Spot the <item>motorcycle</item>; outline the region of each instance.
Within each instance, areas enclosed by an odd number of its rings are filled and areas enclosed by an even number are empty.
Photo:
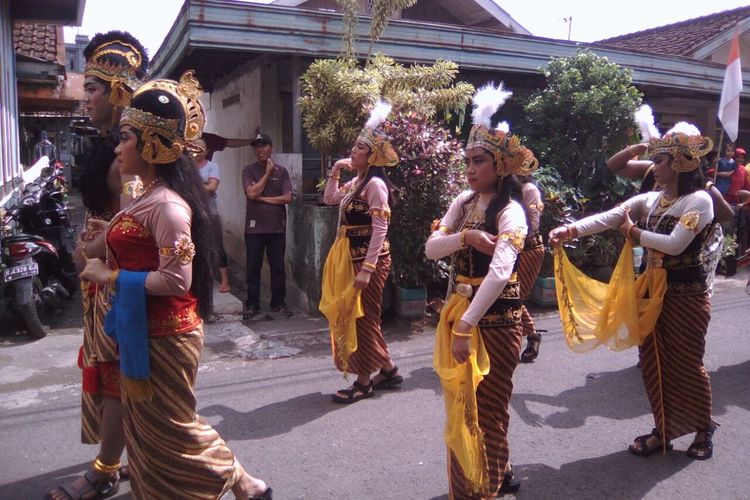
[[[50,242],[54,245],[57,255],[55,266],[49,265],[44,268],[45,275],[52,277],[64,286],[68,296],[73,295],[80,285],[72,256],[76,243],[76,231],[71,222],[64,199],[67,188],[61,171],[52,170],[52,172],[41,176],[38,180],[25,186],[24,194],[19,203],[19,219],[22,229],[25,233],[37,235]]]
[[[6,311],[10,310],[20,315],[28,332],[35,338],[42,338],[47,335],[47,331],[40,318],[39,314],[46,311],[44,300],[45,293],[43,284],[39,276],[39,265],[36,258],[55,251],[54,247],[40,238],[16,232],[13,225],[17,213],[0,210],[0,217],[2,224],[0,228],[0,316]]]

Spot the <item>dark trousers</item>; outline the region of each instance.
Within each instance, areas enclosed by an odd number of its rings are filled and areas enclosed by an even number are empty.
[[[260,308],[260,281],[264,250],[269,262],[272,294],[271,299],[271,307],[279,307],[285,305],[285,233],[268,233],[266,234],[245,234],[247,265],[247,294],[246,307]]]

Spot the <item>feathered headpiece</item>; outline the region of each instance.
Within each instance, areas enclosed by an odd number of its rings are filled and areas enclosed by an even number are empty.
[[[493,130],[491,122],[493,116],[512,94],[509,90],[504,90],[502,82],[496,87],[493,83],[488,83],[477,91],[472,100],[473,107],[472,116],[474,124],[472,128],[465,149],[480,147],[490,152],[494,156],[498,176],[503,177],[514,174],[523,175],[528,175],[534,172],[538,166],[538,162],[531,151],[522,145],[518,137],[511,135],[508,123],[504,121],[499,123],[497,127]]]
[[[371,153],[368,159],[369,166],[388,167],[393,167],[399,163],[399,157],[387,139],[385,134],[380,127],[386,120],[392,109],[391,105],[379,99],[372,110],[363,130],[357,139],[365,143],[370,147]]]
[[[191,70],[182,74],[179,82],[165,79],[152,80],[139,87],[134,93],[130,106],[125,109],[120,120],[120,125],[128,125],[141,131],[141,139],[144,144],[141,155],[149,164],[163,164],[175,162],[184,150],[193,150],[192,141],[200,137],[206,122],[204,110],[199,98],[204,92]],[[166,140],[169,145],[165,145],[162,139]]]
[[[116,106],[127,106],[135,89],[142,84],[146,77],[149,61],[146,51],[140,42],[128,32],[112,31],[96,34],[84,50],[84,57],[86,61],[85,72],[85,77],[95,77],[110,83],[111,87],[109,101]]]
[[[636,113],[635,118],[643,137],[649,144],[649,153],[653,155],[663,153],[669,154],[673,159],[671,168],[678,173],[693,171],[699,167],[701,158],[710,152],[713,147],[713,142],[711,138],[702,136],[698,128],[694,125],[684,122],[678,123],[661,137],[654,124],[653,114],[649,106],[644,105]]]

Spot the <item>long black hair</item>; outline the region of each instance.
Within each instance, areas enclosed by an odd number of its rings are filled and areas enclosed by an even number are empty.
[[[116,155],[114,150],[119,142],[119,130],[113,130],[107,136],[93,138],[93,145],[88,160],[82,170],[82,174],[80,178],[80,191],[83,204],[90,213],[97,217],[103,216],[114,207],[116,208],[119,201],[118,193],[112,193],[107,181],[110,170],[113,166]]]
[[[155,165],[157,175],[167,187],[181,196],[191,209],[191,236],[196,252],[192,264],[192,281],[190,291],[197,297],[199,312],[205,319],[213,313],[213,279],[212,264],[215,260],[215,246],[211,241],[212,230],[207,192],[192,159],[187,153],[183,152],[173,163]],[[181,130],[186,126],[185,112],[173,95],[160,89],[154,89],[142,93],[132,99],[130,106],[153,114],[163,118],[179,120]],[[138,141],[138,150],[143,151],[143,144],[140,130],[134,128]],[[158,139],[167,147],[171,146],[170,141],[157,134]]]
[[[678,172],[677,191],[677,196],[683,196],[705,189],[705,183],[706,185],[705,177],[700,167],[688,172]],[[668,154],[670,163],[669,162],[670,169],[673,166],[675,159],[672,155]]]
[[[391,208],[395,207],[398,203],[398,189],[390,180],[386,172],[384,167],[370,166],[364,180],[356,190],[353,196],[356,200],[371,178],[376,177],[383,180],[388,190],[388,203]]]

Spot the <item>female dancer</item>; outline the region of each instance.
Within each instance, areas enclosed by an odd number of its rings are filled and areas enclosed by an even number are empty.
[[[333,354],[337,369],[345,373],[354,373],[358,377],[349,388],[341,390],[332,396],[334,402],[347,404],[371,397],[374,390],[396,387],[404,381],[391,358],[381,330],[381,306],[383,289],[391,266],[390,247],[387,234],[393,200],[393,186],[388,179],[385,169],[397,165],[400,160],[380,128],[390,112],[390,105],[378,101],[363,131],[352,148],[350,158],[338,161],[331,170],[324,194],[324,202],[330,205],[339,204],[338,237],[328,255],[323,274],[323,290],[320,309],[329,321]],[[341,168],[357,172],[356,178],[339,186]],[[380,370],[374,379],[370,379],[371,373]]]
[[[133,495],[137,498],[217,499],[230,489],[240,498],[271,498],[272,492],[263,481],[249,476],[217,433],[196,414],[196,401],[193,389],[203,342],[202,317],[210,313],[212,305],[210,221],[205,190],[191,159],[185,152],[188,142],[199,137],[205,120],[199,98],[202,92],[191,71],[183,75],[179,83],[169,80],[154,80],[138,88],[120,120],[121,141],[116,150],[121,176],[138,176],[123,186],[124,209],[113,218],[107,229],[107,260],[89,259],[81,277],[109,287],[112,294],[112,305],[105,322],[105,329],[118,343],[122,376],[124,423]]]
[[[523,204],[526,211],[529,230],[523,250],[518,258],[518,271],[521,291],[523,336],[527,338],[527,346],[521,355],[520,361],[526,363],[533,362],[538,356],[543,330],[536,330],[534,322],[527,308],[525,303],[529,298],[542,265],[545,249],[539,229],[541,214],[544,208],[541,193],[533,180],[533,176],[520,176]]]
[[[453,292],[441,312],[436,341],[434,364],[444,391],[447,418],[445,439],[448,449],[450,498],[490,498],[517,490],[520,484],[514,481],[510,464],[507,436],[513,372],[518,363],[522,340],[520,289],[517,272],[517,256],[523,249],[527,233],[526,215],[520,202],[520,190],[512,175],[530,175],[538,164],[533,154],[508,132],[507,123],[495,130],[491,129],[491,116],[512,93],[490,84],[477,92],[474,98],[473,126],[466,146],[467,180],[471,189],[462,193],[454,200],[437,228],[426,243],[426,256],[432,260],[452,256],[453,272],[451,285]]]
[[[649,150],[652,156],[655,181],[664,189],[635,196],[616,208],[550,231],[550,242],[555,245],[575,237],[593,234],[617,227],[623,235],[647,249],[647,269],[660,270],[666,277],[666,290],[653,331],[639,332],[647,335],[639,349],[640,367],[656,425],[650,434],[637,437],[629,449],[633,454],[647,456],[661,449],[671,449],[670,440],[692,432],[697,433],[686,453],[693,458],[703,460],[712,457],[714,426],[711,413],[711,389],[708,375],[703,365],[706,332],[710,318],[710,301],[707,282],[707,271],[702,263],[701,252],[714,215],[712,198],[704,189],[704,180],[699,168],[700,159],[713,147],[711,139],[703,137],[695,126],[680,122],[660,139],[656,134],[649,140]]]

